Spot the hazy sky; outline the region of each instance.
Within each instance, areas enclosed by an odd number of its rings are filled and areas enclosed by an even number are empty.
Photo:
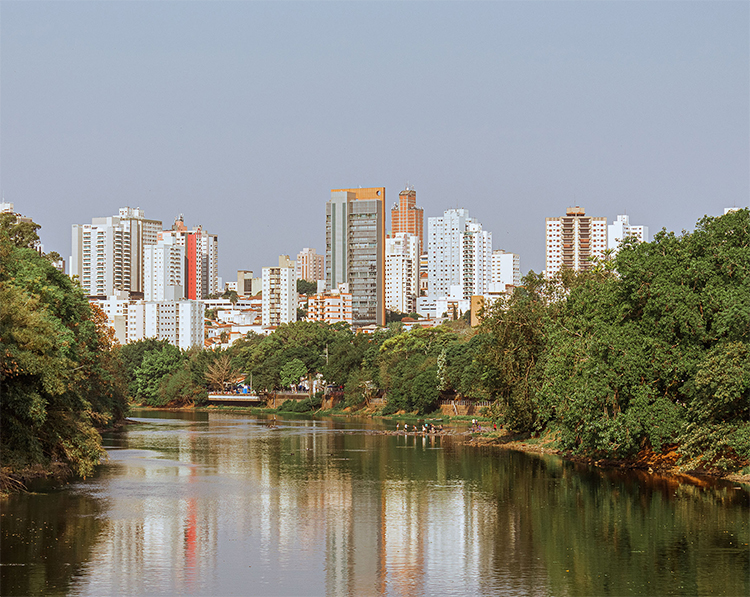
[[[725,206],[747,206],[750,192],[750,3],[746,2],[375,2],[16,2],[0,2],[0,192],[20,212],[39,222],[45,248],[69,256],[71,225],[114,214],[122,205],[139,206],[168,229],[176,215],[219,235],[220,275],[233,280],[237,270],[276,265],[279,253],[294,255],[305,246],[325,250],[325,204],[332,188],[386,186],[388,212],[407,182],[414,186],[426,216],[437,216],[450,207],[464,207],[493,233],[494,247],[520,253],[523,272],[544,268],[544,217],[561,215],[567,206],[578,204],[597,217],[629,213],[632,223],[678,231],[691,228],[703,214],[720,215]]]

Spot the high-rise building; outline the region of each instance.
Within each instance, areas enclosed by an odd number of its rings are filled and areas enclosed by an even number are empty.
[[[583,208],[577,206],[567,208],[565,217],[546,217],[546,276],[552,276],[563,268],[568,268],[577,271],[589,271],[593,266],[593,260],[603,257],[604,252],[607,248],[607,225],[606,218],[586,216]]]
[[[298,294],[296,288],[296,268],[294,262],[289,260],[288,256],[279,256],[279,267],[262,267],[262,323],[264,327],[274,326],[297,321]]]
[[[423,225],[424,217],[424,213],[422,208],[416,206],[416,192],[413,187],[407,186],[404,190],[399,193],[399,201],[391,208],[391,234],[394,238],[397,234],[403,233],[415,235],[419,241],[419,248],[420,254],[424,249],[424,230]]]
[[[462,287],[463,298],[467,300],[473,295],[485,293],[491,280],[492,250],[492,233],[483,230],[480,222],[468,216],[468,209],[447,209],[442,217],[432,217],[428,219],[428,273],[429,295],[436,297],[450,296],[452,286],[457,285]]]
[[[324,255],[319,255],[314,248],[304,248],[297,256],[296,262],[297,274],[297,279],[303,279],[309,282],[315,282],[325,279],[325,259]]]
[[[607,248],[611,249],[617,252],[622,241],[626,238],[631,237],[635,237],[638,242],[648,242],[648,227],[644,226],[630,226],[629,215],[618,215],[616,221],[607,226]]]
[[[390,310],[405,313],[410,313],[416,311],[416,298],[419,294],[419,248],[420,242],[417,236],[406,233],[398,233],[393,237],[385,240],[385,298],[386,308]]]
[[[155,244],[162,225],[161,221],[145,219],[144,212],[139,208],[124,207],[119,210],[118,216],[93,218],[91,224],[73,224],[72,229],[72,251],[70,259],[70,276],[77,276],[82,287],[89,296],[112,296],[116,290],[139,293],[143,292],[144,281],[143,262],[144,247]]]
[[[518,286],[521,284],[520,261],[520,256],[516,254],[507,252],[503,250],[494,250],[492,256],[492,271],[491,282],[497,284]]]
[[[326,288],[330,290],[343,283],[348,284],[352,296],[353,326],[385,325],[385,283],[384,279],[385,221],[384,211],[385,187],[374,188],[338,189],[331,190],[331,198],[326,205]]]
[[[144,249],[144,300],[149,301],[180,300],[184,297],[185,267],[185,247],[176,244],[173,236],[159,241],[153,245],[147,245]]]
[[[186,268],[185,275],[185,296],[190,299],[198,300],[220,292],[218,272],[218,236],[204,231],[200,225],[189,231],[184,223],[184,219],[182,215],[176,218],[171,230],[160,231],[158,239],[174,238],[174,244],[185,247]]]

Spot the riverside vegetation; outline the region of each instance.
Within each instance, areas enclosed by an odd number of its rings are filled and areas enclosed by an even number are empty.
[[[463,319],[434,328],[405,331],[398,321],[370,336],[353,333],[347,325],[300,322],[282,326],[268,336],[250,334],[224,351],[181,350],[154,339],[116,347],[77,289],[32,250],[14,245],[6,233],[2,251],[16,251],[14,260],[3,259],[2,292],[20,303],[45,305],[44,313],[58,313],[60,340],[43,331],[40,347],[26,346],[35,335],[33,318],[2,300],[2,412],[14,415],[13,435],[3,432],[3,459],[8,446],[18,462],[80,461],[79,474],[88,472],[98,456],[92,425],[121,416],[125,412],[124,397],[149,406],[203,405],[209,392],[244,379],[256,389],[276,390],[317,373],[330,384],[343,387],[346,407],[356,408],[378,394],[388,397],[380,415],[408,412],[423,415],[433,412],[445,396],[492,401],[485,414],[511,431],[528,434],[550,433],[561,450],[594,458],[631,459],[640,451],[679,452],[681,465],[694,470],[728,472],[750,465],[750,213],[746,208],[720,217],[701,219],[692,233],[659,232],[649,244],[626,240],[616,256],[608,256],[587,273],[564,271],[552,280],[530,273],[510,297],[486,310],[481,326],[471,329]],[[78,422],[67,430],[88,439],[78,451],[37,447],[51,438],[42,424],[60,413]],[[17,371],[15,352],[32,351],[36,360],[68,352],[81,339],[87,348],[68,366],[34,373]],[[62,303],[52,300],[31,269],[42,271],[78,310],[60,310]],[[316,410],[320,405],[320,395],[293,407],[297,410]],[[55,390],[74,382],[81,387],[72,394]],[[64,395],[64,409],[48,401]]]
[[[0,214],[0,399],[2,471],[0,475],[0,492],[18,488],[22,480],[31,476],[53,474],[57,477],[90,475],[104,453],[97,429],[109,426],[125,417],[128,409],[128,401],[115,339],[102,312],[90,306],[81,289],[51,264],[60,258],[57,254],[42,255],[36,251],[38,225],[28,222],[18,222],[13,214]]]

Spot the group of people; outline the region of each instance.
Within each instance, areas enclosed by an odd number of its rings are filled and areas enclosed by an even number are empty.
[[[443,431],[443,425],[436,426],[430,423],[422,423],[421,428],[416,425],[410,425],[404,422],[403,429],[403,433],[408,433],[412,432],[415,433],[439,433]],[[401,432],[400,423],[397,423],[396,430],[397,433]]]

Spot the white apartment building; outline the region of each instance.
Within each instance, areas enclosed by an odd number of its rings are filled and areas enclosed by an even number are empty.
[[[178,300],[184,298],[185,276],[185,251],[184,246],[176,245],[174,237],[168,237],[159,241],[154,245],[149,245],[144,248],[144,300],[151,301]]]
[[[309,282],[316,282],[319,280],[325,280],[325,256],[317,254],[315,248],[305,248],[297,255],[296,264],[296,273],[297,279],[303,279]]]
[[[296,288],[296,268],[293,262],[288,260],[287,256],[282,256],[279,263],[284,263],[288,267],[268,267],[262,268],[262,323],[263,327],[276,326],[297,320],[298,295]]]
[[[73,224],[72,229],[72,252],[70,258],[70,276],[77,276],[85,293],[91,296],[111,296],[116,291],[143,292],[143,257],[144,247],[156,243],[158,233],[161,228],[161,221],[145,219],[144,212],[139,208],[124,207],[119,210],[118,216],[93,218],[91,224]]]
[[[385,239],[385,293],[386,309],[403,313],[410,313],[416,310],[416,298],[419,294],[419,252],[420,240],[418,236],[406,233],[398,233],[392,238]]]
[[[428,219],[428,282],[430,295],[437,297],[448,297],[452,286],[457,285],[462,287],[463,298],[468,300],[474,294],[484,294],[491,279],[492,247],[492,233],[482,230],[481,224],[476,220],[469,217],[467,209],[447,209],[442,217],[432,217]]]
[[[564,267],[578,271],[588,271],[594,266],[592,259],[602,258],[607,247],[607,218],[586,216],[583,208],[576,206],[567,208],[565,217],[546,217],[546,275],[550,278]]]
[[[323,292],[308,297],[308,308],[306,321],[321,321],[330,324],[342,322],[353,325],[352,300],[352,295],[349,291],[348,284],[343,283],[338,286],[338,288],[329,292]]]
[[[163,339],[182,349],[188,349],[195,346],[203,348],[204,339],[204,307],[201,302],[192,300],[136,301],[129,300],[123,291],[106,299],[90,301],[102,309],[107,316],[109,324],[115,332],[116,338],[122,345],[148,338]]]
[[[460,285],[452,285],[448,293],[444,296],[438,297],[434,295],[423,296],[418,298],[416,311],[420,316],[430,318],[441,318],[444,316],[452,320],[454,313],[458,318],[464,313],[471,308],[471,299],[465,299],[463,295],[463,287]]]
[[[492,254],[492,263],[491,284],[501,284],[504,286],[520,286],[521,282],[520,261],[520,256],[516,254],[507,252],[503,250],[495,250]]]
[[[127,292],[118,291],[115,295],[110,296],[105,299],[93,300],[89,302],[99,307],[107,317],[109,325],[114,330],[117,341],[122,345],[127,344],[127,332],[128,310],[129,301]]]
[[[204,307],[201,301],[186,300],[175,301],[138,301],[132,302],[128,305],[127,328],[127,343],[149,338],[165,340],[181,349],[186,350],[195,346],[202,348],[204,344]]]
[[[618,215],[615,221],[607,227],[607,238],[608,248],[617,252],[622,241],[626,238],[631,237],[635,237],[638,242],[648,242],[648,227],[644,226],[631,226],[629,220],[629,216],[625,215]]]

